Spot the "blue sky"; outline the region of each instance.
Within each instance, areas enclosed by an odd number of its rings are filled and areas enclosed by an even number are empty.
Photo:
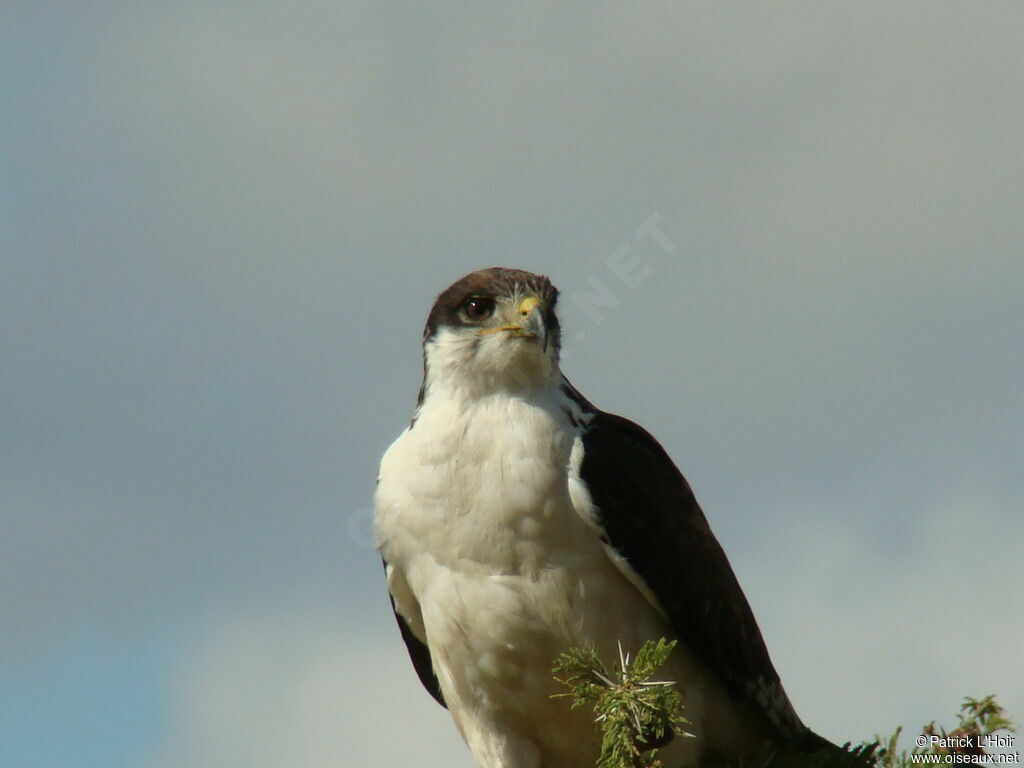
[[[434,295],[467,270],[498,264],[547,272],[562,290],[567,374],[593,402],[648,426],[687,473],[744,586],[788,691],[806,721],[835,740],[951,717],[962,696],[999,693],[1015,716],[1024,718],[1023,619],[1018,603],[1024,580],[1024,419],[1021,287],[1024,280],[1024,106],[1019,4],[778,3],[766,8],[703,3],[595,4],[570,12],[542,4],[95,3],[14,3],[0,33],[0,350],[0,763],[22,766],[168,766],[471,765],[447,717],[419,688],[394,627],[367,527],[377,460],[409,418],[420,379],[420,330]],[[614,254],[626,245],[648,277],[630,288],[616,276]],[[586,309],[597,285],[614,298],[597,320]],[[654,216],[673,249],[637,234]]]
[[[159,637],[128,639],[80,629],[75,636],[66,637],[65,645],[15,667],[6,664],[0,684],[4,692],[0,714],[0,754],[5,765],[30,766],[70,765],[89,766],[129,765],[142,758],[150,742],[157,737],[168,705],[162,693],[167,688],[172,656]]]

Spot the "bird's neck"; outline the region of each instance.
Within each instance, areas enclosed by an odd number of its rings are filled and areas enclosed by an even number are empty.
[[[460,350],[453,346],[427,344],[425,351],[425,360],[421,402],[431,398],[460,401],[468,405],[475,401],[495,396],[505,396],[528,400],[549,398],[558,392],[561,376],[557,360],[551,356],[530,351],[505,360],[482,361],[478,358],[468,358],[459,354]]]
[[[445,376],[432,376],[428,369],[423,386],[421,401],[421,406],[440,401],[459,404],[467,408],[486,400],[509,398],[540,403],[555,400],[558,395],[558,379],[521,377],[496,375],[484,377],[457,378]]]

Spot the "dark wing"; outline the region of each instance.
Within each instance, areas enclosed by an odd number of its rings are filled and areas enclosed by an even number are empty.
[[[728,688],[758,705],[786,741],[803,737],[806,731],[785,694],[748,603],[722,549],[711,530],[686,480],[657,441],[641,427],[619,416],[596,411],[583,435],[584,454],[579,474],[591,494],[596,522],[603,528],[607,545],[621,555],[654,595],[681,640],[724,680]]]
[[[391,605],[402,637],[406,645],[415,670],[420,681],[433,698],[443,707],[447,708],[432,662],[432,658],[428,646],[415,635],[405,618],[399,613],[395,604],[394,596],[389,593]],[[386,573],[389,567],[386,561],[383,561]]]

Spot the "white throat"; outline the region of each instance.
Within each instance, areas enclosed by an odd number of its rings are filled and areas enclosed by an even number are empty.
[[[475,331],[454,331],[444,327],[424,345],[425,365],[424,402],[434,399],[478,400],[493,395],[504,395],[530,399],[538,395],[544,395],[558,389],[561,378],[556,354],[553,349],[543,350],[535,340],[508,337],[501,334],[481,335]]]

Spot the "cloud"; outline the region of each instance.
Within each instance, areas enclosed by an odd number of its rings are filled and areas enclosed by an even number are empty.
[[[854,742],[889,733],[900,724],[910,736],[928,722],[950,723],[964,696],[979,698],[994,692],[1012,715],[1024,711],[1024,675],[1015,659],[1024,637],[1024,617],[1014,607],[1015,593],[1024,579],[1024,566],[1018,552],[1024,537],[1024,519],[1013,513],[1022,500],[994,497],[970,478],[959,478],[914,506],[929,512],[907,521],[898,505],[884,510],[889,522],[865,525],[864,517],[874,513],[847,500],[840,503],[840,515],[826,516],[825,509],[835,511],[835,499],[826,498],[796,513],[798,522],[779,527],[767,526],[755,534],[768,557],[753,562],[743,581],[784,684],[807,723],[834,740]]]
[[[279,614],[248,615],[212,622],[188,654],[176,686],[164,735],[138,768],[229,768],[233,766],[259,768],[389,765],[448,766],[473,766],[447,714],[421,689],[396,631],[382,638],[343,621],[335,606],[322,606],[316,609],[283,611]]]

